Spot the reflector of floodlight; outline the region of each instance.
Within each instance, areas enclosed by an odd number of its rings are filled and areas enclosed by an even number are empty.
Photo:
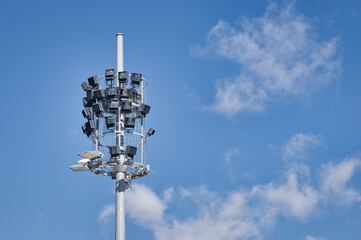
[[[88,118],[86,119],[91,120],[91,108],[87,107],[84,107],[86,108],[82,110],[82,115],[83,113],[84,118]]]
[[[145,104],[141,104],[140,107],[140,109],[139,110],[142,115],[146,116],[149,112],[151,107],[150,106]]]
[[[108,81],[113,81],[115,78],[115,70],[113,69],[106,69],[105,74],[105,80]]]
[[[119,97],[124,98],[129,98],[130,96],[130,89],[128,88],[121,88],[120,91]]]
[[[114,116],[109,116],[105,117],[105,122],[108,129],[114,127],[116,122],[116,120]]]
[[[84,165],[78,165],[76,164],[69,167],[69,168],[73,170],[74,171],[88,171],[90,170],[88,166]]]
[[[94,97],[98,100],[103,100],[101,99],[105,98],[105,94],[104,89],[97,89],[99,90],[95,90],[94,93]]]
[[[109,148],[109,152],[111,156],[111,157],[115,157],[120,155],[120,150],[119,146],[110,146]]]
[[[99,151],[85,151],[87,152],[79,153],[78,155],[87,159],[91,160],[95,159],[104,157],[103,156],[103,153]]]
[[[119,105],[119,101],[110,101],[109,104],[109,111],[111,112],[118,111],[119,107],[120,107]]]
[[[126,148],[126,152],[125,150],[126,155],[132,159],[133,159],[134,155],[135,156],[137,152],[137,147],[131,146],[129,144]]]
[[[117,88],[113,87],[108,87],[110,88],[107,88],[105,92],[106,92],[106,97],[109,98],[113,98],[117,96],[118,95],[118,91]]]
[[[99,77],[97,76],[93,76],[89,78],[88,77],[88,81],[90,85],[94,88],[97,88],[99,85]]]
[[[135,118],[133,117],[125,117],[124,120],[124,127],[127,128],[134,128],[135,126]]]
[[[150,128],[148,131],[147,136],[151,136],[154,135],[155,131],[154,129]]]
[[[139,86],[141,81],[142,81],[142,74],[136,73],[131,73],[131,85],[134,87]]]
[[[90,164],[91,160],[89,159],[82,159],[76,162],[77,165],[88,165],[89,162]]]
[[[124,113],[131,113],[132,109],[132,102],[128,101],[123,101],[121,107],[121,112]]]
[[[129,74],[127,71],[121,71],[123,72],[118,72],[118,81],[120,84],[125,83],[127,83],[128,82]]]
[[[85,91],[87,91],[92,90],[92,86],[87,83],[88,82],[83,82],[81,85],[82,89]]]
[[[141,96],[137,91],[136,89],[130,89],[130,93],[129,94],[131,99],[134,100],[141,100]]]

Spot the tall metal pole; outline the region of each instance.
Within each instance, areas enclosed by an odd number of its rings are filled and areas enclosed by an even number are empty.
[[[121,155],[116,168],[115,167],[116,177],[116,188],[115,217],[115,240],[125,240],[125,207],[124,203],[125,197],[125,173],[126,169],[123,164],[125,160],[124,145],[124,117],[119,108],[118,117],[117,134],[116,139],[117,137],[117,144],[121,151]],[[123,58],[123,34],[121,33],[116,34],[117,40],[117,74],[122,71],[124,71]],[[117,87],[123,87],[119,85],[118,78],[116,79]]]

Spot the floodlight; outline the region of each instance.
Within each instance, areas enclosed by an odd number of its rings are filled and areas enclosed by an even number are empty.
[[[94,100],[89,101],[88,102],[86,97],[85,96],[83,99],[83,106],[86,107],[91,107],[94,102]]]
[[[86,97],[88,102],[93,101],[95,101],[94,96],[94,91],[90,90],[92,91],[87,91],[87,97]]]
[[[139,86],[141,81],[142,81],[142,74],[136,73],[131,73],[131,85],[134,87]]]
[[[120,84],[125,83],[127,83],[128,82],[129,74],[127,71],[121,71],[123,72],[118,72],[118,81]]]
[[[86,118],[89,120],[91,120],[92,116],[91,118],[91,109],[88,107],[86,107],[86,108],[82,110],[82,113],[85,119]]]
[[[109,150],[111,157],[115,157],[120,155],[120,150],[119,146],[115,145],[117,146],[111,146],[110,145]]]
[[[121,112],[124,113],[131,113],[132,109],[132,102],[128,101],[123,101],[121,107]]]
[[[103,104],[100,102],[97,103],[92,106],[94,112],[98,115],[104,111]]]
[[[145,104],[141,104],[140,107],[139,112],[140,110],[140,112],[145,118],[146,114],[150,113],[149,112],[151,107],[150,106]]]
[[[99,151],[85,151],[87,152],[79,153],[78,155],[87,159],[91,160],[95,159],[104,157],[103,156],[103,153]]]
[[[82,159],[78,161],[77,161],[75,165],[70,166],[70,170],[71,169],[74,171],[88,171],[90,170],[89,166],[90,160],[88,159]]]
[[[148,131],[147,136],[151,136],[154,135],[155,131],[154,129],[150,128]]]
[[[109,111],[113,112],[114,111],[118,111],[119,107],[120,107],[119,105],[119,101],[110,101],[109,104]]]
[[[106,89],[105,94],[106,92],[106,97],[109,98],[113,98],[117,96],[118,95],[118,91],[117,88],[113,87],[110,87]]]
[[[130,89],[130,98],[134,100],[141,100],[141,95],[134,89]]]
[[[135,126],[135,118],[133,117],[125,117],[124,120],[124,127],[127,128],[134,128]]]
[[[113,81],[115,78],[115,70],[113,69],[106,69],[105,74],[105,80],[108,81]]]
[[[126,155],[132,159],[134,159],[132,158],[136,155],[137,149],[137,147],[132,146],[128,145],[126,148],[126,152],[125,150]]]
[[[92,86],[90,85],[88,84],[90,83],[84,82],[81,84],[82,89],[85,91],[87,91],[92,90]]]
[[[89,120],[89,121],[85,123],[82,127],[83,133],[87,135],[89,137],[91,133],[95,131],[96,127],[95,125],[95,121],[93,120]]]
[[[97,100],[101,100],[101,99],[105,98],[105,93],[103,89],[99,89],[94,91],[94,96]]]
[[[86,165],[80,165],[76,164],[69,167],[69,168],[73,170],[74,171],[88,171],[91,169]]]
[[[116,122],[116,120],[114,116],[108,116],[104,118],[106,119],[105,120],[106,126],[108,129],[114,127]]]
[[[88,77],[88,81],[90,85],[94,88],[97,88],[99,85],[99,77],[97,76],[93,76],[89,78]]]
[[[128,88],[122,88],[120,89],[120,93],[119,97],[124,98],[129,98],[130,96],[130,89]]]

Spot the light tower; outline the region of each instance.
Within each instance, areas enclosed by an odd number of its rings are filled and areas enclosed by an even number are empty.
[[[146,79],[139,73],[129,73],[124,71],[123,56],[123,33],[116,34],[117,42],[117,69],[107,69],[104,76],[93,76],[88,78],[88,82],[84,82],[80,85],[86,93],[86,97],[82,98],[84,107],[82,114],[87,121],[82,127],[83,133],[94,142],[95,150],[84,152],[77,155],[84,157],[69,168],[75,171],[89,171],[99,175],[109,176],[116,181],[115,188],[115,240],[125,240],[125,209],[124,204],[125,190],[129,188],[132,180],[142,177],[148,174],[150,170],[150,166],[146,163],[145,152],[145,145],[147,138],[153,135],[155,131],[151,128],[145,134],[145,119],[150,110],[150,106],[146,104],[145,91],[147,84]],[[102,89],[102,85],[107,87]]]

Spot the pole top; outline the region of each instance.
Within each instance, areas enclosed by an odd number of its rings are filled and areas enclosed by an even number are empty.
[[[116,33],[116,36],[120,35],[124,36],[124,34],[122,33]]]

